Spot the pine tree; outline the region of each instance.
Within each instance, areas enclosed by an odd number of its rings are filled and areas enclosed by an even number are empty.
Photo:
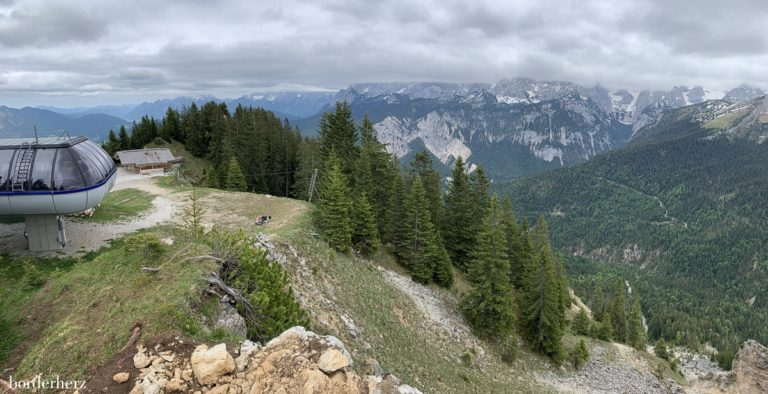
[[[601,286],[597,286],[595,290],[592,302],[591,309],[593,313],[593,317],[595,321],[603,322],[605,306],[605,300],[603,290]]]
[[[611,341],[614,339],[613,330],[613,325],[611,321],[611,313],[604,313],[603,320],[599,327],[598,338],[605,341]]]
[[[467,175],[465,169],[463,160],[460,156],[456,161],[452,174],[452,179],[448,186],[445,197],[445,203],[444,222],[442,232],[447,250],[454,264],[461,269],[466,271],[468,269],[472,251],[474,247],[476,234],[472,231],[476,230],[475,222],[482,222],[483,218],[474,216],[476,212],[474,206]]]
[[[160,131],[160,137],[169,142],[173,140],[182,142],[182,133],[181,129],[180,116],[178,112],[171,107],[168,107]]]
[[[245,177],[239,164],[236,157],[232,156],[229,161],[229,164],[227,168],[226,185],[226,189],[232,191],[248,191],[248,188]]]
[[[563,326],[562,321],[564,314],[560,297],[560,291],[554,264],[551,255],[549,255],[542,249],[536,258],[536,263],[531,272],[527,274],[524,287],[523,314],[523,330],[535,350],[551,357],[557,362],[562,361],[562,350],[560,342],[563,332]]]
[[[393,253],[400,261],[404,260],[406,251],[403,244],[403,235],[405,231],[406,221],[404,218],[405,214],[405,210],[404,206],[406,194],[404,181],[398,172],[396,173],[392,184],[393,188],[388,205],[385,230],[383,237],[386,242],[392,244]]]
[[[560,298],[562,305],[563,310],[569,309],[571,305],[571,297],[566,274],[562,258],[562,256],[558,254],[555,259],[556,268],[560,291]]]
[[[118,150],[127,150],[131,148],[131,145],[130,138],[125,128],[126,127],[121,125],[118,135]]]
[[[664,360],[669,361],[670,359],[669,351],[665,341],[662,337],[657,342],[654,347],[654,352],[656,356]]]
[[[434,235],[435,239],[430,244],[430,249],[428,252],[433,263],[434,268],[433,279],[438,285],[448,288],[453,284],[453,274],[452,263],[441,239],[437,239],[439,235],[436,231]]]
[[[331,155],[335,155],[338,159],[343,172],[350,180],[354,171],[354,166],[358,155],[357,138],[357,129],[354,124],[352,117],[352,112],[349,104],[345,101],[336,103],[335,112],[328,112],[323,114],[319,124],[320,144],[320,151],[322,160],[324,163],[328,161]]]
[[[203,217],[207,211],[200,202],[200,196],[196,187],[193,186],[190,198],[190,204],[182,210],[182,222],[184,226],[189,232],[193,239],[196,240],[203,234],[204,230],[202,222]]]
[[[509,278],[509,261],[507,253],[507,242],[502,223],[502,213],[498,203],[498,199],[495,194],[490,201],[488,214],[483,221],[483,225],[477,239],[477,246],[472,255],[471,268],[469,272],[473,287],[462,300],[462,310],[475,331],[482,337],[504,339],[513,334],[516,321],[515,304],[515,297],[512,284]]]
[[[522,232],[516,220],[510,198],[506,195],[502,204],[503,224],[507,238],[507,251],[510,263],[510,279],[516,288],[520,289],[522,285],[525,268],[529,257],[525,249]]]
[[[613,338],[618,342],[627,342],[627,321],[625,287],[622,280],[618,280],[615,286],[614,294],[611,300],[610,311],[613,328]]]
[[[628,332],[628,344],[639,350],[643,350],[645,346],[645,333],[642,321],[642,313],[638,297],[634,297],[634,300],[630,314]]]
[[[403,218],[405,222],[402,245],[404,249],[404,264],[411,269],[413,280],[422,283],[428,283],[433,279],[435,268],[431,254],[435,249],[433,244],[437,241],[434,235],[435,230],[431,222],[431,217],[424,189],[420,177],[414,177],[411,182],[411,186],[405,200],[405,210]]]
[[[574,332],[579,335],[589,335],[589,331],[590,325],[589,317],[584,309],[580,308],[574,319],[572,323],[572,328]]]
[[[397,158],[387,152],[385,145],[380,143],[376,137],[373,125],[366,114],[363,119],[360,129],[361,145],[361,155],[365,154],[369,167],[367,175],[371,181],[365,181],[365,185],[375,212],[380,234],[384,237],[388,229],[388,211],[396,179],[399,174],[400,165]],[[440,223],[432,221],[436,226]]]
[[[111,155],[110,156],[114,155],[119,149],[119,143],[118,139],[113,130],[110,129],[109,132],[106,144],[105,144],[107,152]]]
[[[352,240],[354,247],[364,255],[371,255],[376,253],[380,247],[380,243],[378,229],[376,223],[373,209],[368,199],[367,194],[363,192],[357,195],[352,209],[352,213],[354,228],[352,236]]]
[[[485,175],[483,167],[478,164],[476,168],[469,177],[469,181],[470,193],[473,200],[474,216],[478,218],[483,218],[488,210],[489,198],[488,190],[490,185],[490,183]]]
[[[431,214],[433,223],[437,224],[442,223],[442,203],[440,185],[440,175],[433,167],[433,163],[427,151],[421,151],[416,154],[410,164],[409,171],[411,175],[420,177],[425,189],[425,193],[429,202],[429,207]]]
[[[221,188],[222,183],[222,179],[210,163],[208,166],[203,169],[203,176],[202,183],[205,187],[214,188]]]
[[[323,232],[325,238],[331,247],[343,253],[349,252],[351,246],[352,232],[351,206],[352,200],[346,178],[341,169],[341,164],[332,154],[328,163],[328,170],[320,180],[316,219],[318,226]]]

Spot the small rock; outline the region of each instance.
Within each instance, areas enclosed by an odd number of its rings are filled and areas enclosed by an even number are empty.
[[[141,369],[145,368],[150,365],[151,361],[152,363],[152,358],[151,358],[144,353],[142,352],[138,352],[133,356],[134,365],[137,369]]]
[[[120,384],[124,383],[128,381],[130,376],[128,372],[121,372],[123,373],[118,373],[113,376],[113,381],[119,384]]]
[[[174,379],[170,381],[165,385],[165,391],[168,392],[185,392],[187,389],[187,384],[183,381],[178,379]]]
[[[212,388],[211,390],[206,393],[210,394],[226,394],[229,390],[230,385],[228,384],[224,384]]]
[[[323,371],[327,373],[331,373],[338,370],[349,366],[349,360],[342,352],[335,348],[330,348],[323,353],[320,358],[318,362],[318,367]]]

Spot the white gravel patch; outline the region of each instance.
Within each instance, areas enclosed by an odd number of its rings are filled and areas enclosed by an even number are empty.
[[[431,289],[413,281],[407,277],[381,267],[377,267],[385,279],[396,288],[411,298],[420,312],[425,316],[424,322],[427,328],[440,331],[441,336],[447,336],[463,344],[471,343],[479,346],[479,343],[471,333],[471,329],[458,310],[458,301],[452,297],[438,295]]]

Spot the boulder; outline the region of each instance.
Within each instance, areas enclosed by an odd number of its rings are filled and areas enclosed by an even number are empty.
[[[208,385],[216,382],[225,375],[233,372],[236,368],[234,358],[226,351],[226,344],[219,344],[209,349],[207,345],[201,345],[196,348],[191,357],[191,363],[193,372],[198,382],[202,385]]]
[[[220,328],[238,337],[243,338],[247,337],[247,328],[245,319],[239,314],[236,308],[229,304],[229,302],[220,302],[220,310],[218,318],[215,324],[215,328]]]

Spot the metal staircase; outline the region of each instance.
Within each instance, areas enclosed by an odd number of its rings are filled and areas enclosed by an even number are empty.
[[[18,152],[18,158],[12,185],[12,191],[23,191],[25,182],[29,180],[30,171],[34,155],[33,144],[31,143],[23,143]]]

